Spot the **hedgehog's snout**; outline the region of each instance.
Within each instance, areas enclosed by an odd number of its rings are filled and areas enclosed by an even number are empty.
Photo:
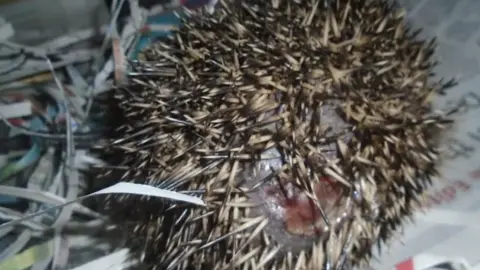
[[[339,184],[326,178],[313,182],[313,191],[309,192],[292,181],[281,177],[271,177],[274,173],[281,169],[283,164],[280,157],[280,153],[275,148],[265,151],[263,158],[251,169],[244,171],[243,176],[248,189],[250,189],[249,198],[258,207],[252,213],[256,215],[262,215],[270,220],[266,230],[272,239],[289,249],[295,251],[309,246],[317,239],[326,233],[333,227],[342,222],[349,212],[347,205],[342,200],[344,195],[343,187]]]
[[[335,221],[340,218],[335,216],[337,211],[333,209],[336,205],[341,195],[341,191],[339,186],[325,179],[321,182],[315,183],[313,193],[309,196],[306,191],[302,191],[301,189],[294,186],[292,182],[265,187],[262,192],[265,194],[266,207],[270,215],[276,214],[275,219],[282,222],[284,227],[285,231],[293,235],[304,236],[308,237],[320,234],[327,230],[331,222],[329,220]],[[279,207],[283,211],[278,211]]]
[[[311,244],[316,239],[320,237],[337,224],[341,223],[349,214],[348,208],[343,199],[344,197],[343,187],[339,184],[326,178],[319,180],[311,180],[313,190],[307,191],[304,187],[300,187],[291,180],[272,176],[282,168],[283,164],[280,152],[276,149],[269,149],[262,154],[262,159],[253,165],[251,169],[244,171],[242,176],[247,184],[247,188],[252,189],[249,196],[253,203],[259,206],[255,214],[265,216],[270,220],[267,230],[272,238],[287,247],[294,249],[303,248]],[[340,135],[348,128],[348,124],[340,117],[336,111],[338,105],[332,102],[321,105],[318,117],[325,128],[325,137]],[[324,159],[337,159],[337,151],[335,143],[324,145]],[[348,133],[341,138],[346,142],[350,141],[352,135]]]

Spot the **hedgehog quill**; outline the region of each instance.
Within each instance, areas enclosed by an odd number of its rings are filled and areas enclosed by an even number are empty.
[[[147,269],[348,269],[368,266],[374,248],[392,240],[397,231],[422,205],[422,195],[435,178],[441,158],[438,150],[440,134],[451,125],[446,113],[433,111],[431,101],[454,82],[433,81],[435,42],[418,39],[418,33],[406,27],[403,12],[388,1],[358,0],[236,1],[222,0],[213,13],[186,11],[182,26],[166,39],[152,44],[143,54],[142,60],[134,62],[129,85],[115,91],[112,103],[116,121],[112,121],[112,135],[95,149],[111,166],[103,169],[103,174],[118,180],[138,182],[200,196],[208,207],[197,207],[156,199],[113,195],[104,200],[106,211],[113,221],[125,228],[128,237],[127,246]]]

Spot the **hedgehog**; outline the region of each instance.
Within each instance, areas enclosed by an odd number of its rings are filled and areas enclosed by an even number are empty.
[[[414,213],[424,206],[424,193],[436,181],[442,158],[439,150],[442,135],[451,125],[449,113],[436,110],[431,103],[435,97],[454,85],[454,81],[434,80],[436,40],[425,40],[405,22],[405,12],[396,4],[386,0],[301,0],[243,1],[220,0],[213,13],[187,10],[180,15],[183,23],[166,38],[152,43],[137,61],[132,61],[129,83],[112,91],[109,106],[111,133],[92,150],[110,165],[96,169],[103,185],[118,181],[128,181],[173,190],[201,198],[207,206],[195,206],[157,198],[113,195],[102,198],[102,209],[126,236],[125,244],[145,269],[313,269],[349,269],[369,266],[375,247],[380,249],[392,241],[405,223],[411,221]]]

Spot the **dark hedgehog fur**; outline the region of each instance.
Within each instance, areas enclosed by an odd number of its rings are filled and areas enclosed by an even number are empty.
[[[146,75],[130,77],[130,84],[115,90],[111,98],[112,133],[93,150],[110,164],[98,172],[105,186],[120,180],[146,184],[199,196],[207,203],[205,208],[153,198],[115,195],[103,199],[105,213],[128,235],[126,245],[146,269],[345,269],[368,266],[374,248],[392,240],[397,231],[423,204],[422,195],[436,177],[441,158],[437,149],[443,130],[450,125],[445,113],[433,111],[431,100],[452,83],[433,81],[435,41],[423,41],[405,25],[404,14],[387,0],[344,0],[318,1],[310,0],[284,1],[222,0],[213,15],[187,12],[182,27],[167,39],[152,44],[144,53],[142,60],[133,63],[133,69]]]

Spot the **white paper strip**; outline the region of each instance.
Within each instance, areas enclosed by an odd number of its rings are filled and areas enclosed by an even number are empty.
[[[5,41],[9,39],[13,36],[14,36],[15,32],[11,23],[9,23],[6,21],[1,17],[0,18],[0,41]]]
[[[141,184],[137,184],[125,182],[121,182],[114,185],[106,188],[86,196],[91,196],[103,194],[129,194],[136,195],[151,196],[165,198],[180,201],[186,202],[197,205],[204,206],[205,204],[202,200],[198,198],[173,191],[156,188],[152,186]]]
[[[30,101],[23,101],[25,102],[21,102],[3,105],[0,106],[0,113],[1,117],[5,117],[7,119],[13,118],[17,118],[31,115],[32,113],[32,106]]]
[[[108,255],[92,261],[85,264],[70,270],[89,270],[94,269],[115,270],[121,270],[126,269],[134,263],[132,262],[128,262],[128,249],[123,249]]]
[[[75,203],[81,200],[91,197],[104,194],[126,194],[146,196],[150,196],[180,201],[201,206],[205,206],[205,203],[199,198],[173,191],[158,188],[146,185],[123,182],[119,182],[119,183],[88,195],[82,196],[74,200],[68,201],[67,202],[32,214],[26,215],[23,217],[6,223],[0,224],[0,229],[1,229],[13,226],[33,217],[40,215],[52,210],[61,208]],[[0,186],[0,191],[5,191],[6,188],[12,189],[12,187]]]

